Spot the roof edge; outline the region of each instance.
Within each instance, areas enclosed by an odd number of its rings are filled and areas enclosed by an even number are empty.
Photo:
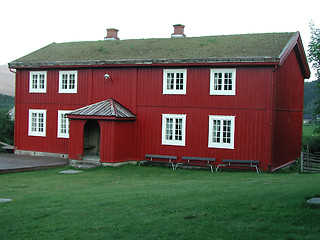
[[[292,51],[293,50],[295,51],[300,68],[304,77],[305,78],[309,79],[311,74],[307,59],[303,45],[300,33],[298,30],[292,37],[287,44],[280,54],[278,58],[279,58],[279,65],[282,65]]]
[[[200,58],[188,58],[150,59],[138,59],[100,60],[73,61],[56,61],[22,62],[12,62],[8,63],[9,68],[28,68],[43,67],[78,66],[92,66],[115,65],[141,65],[164,64],[185,64],[187,63],[192,64],[223,63],[255,63],[259,62],[264,63],[274,63],[279,62],[279,58],[272,57],[268,56],[258,57],[260,56],[254,56],[250,57],[222,57]]]

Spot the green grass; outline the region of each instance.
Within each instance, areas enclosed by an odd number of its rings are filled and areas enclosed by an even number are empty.
[[[305,202],[307,198],[320,194],[320,174],[300,174],[284,172],[275,174],[257,174],[253,172],[228,172],[212,173],[206,170],[187,170],[181,169],[174,171],[169,168],[151,167],[138,167],[129,165],[116,168],[101,168],[86,170],[83,174],[67,175],[58,174],[63,168],[21,173],[0,174],[0,198],[13,198],[12,202],[0,203],[0,239],[260,239],[319,239],[320,231],[320,208],[310,208]]]
[[[308,125],[303,125],[303,137],[315,136],[314,135],[314,131],[317,127],[318,126]]]

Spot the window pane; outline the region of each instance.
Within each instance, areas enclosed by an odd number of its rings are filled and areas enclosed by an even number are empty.
[[[167,73],[167,89],[169,90],[173,90],[174,88],[174,73]]]
[[[181,141],[182,139],[182,119],[175,119],[175,140]]]
[[[32,74],[32,87],[33,89],[37,89],[37,83],[38,75],[34,74],[33,76]]]
[[[230,143],[231,141],[231,121],[229,120],[224,120],[223,123],[223,143]]]
[[[67,124],[66,120],[68,119],[65,118],[65,114],[61,114],[60,117],[60,132],[64,134],[67,133]]]
[[[68,75],[67,74],[63,74],[62,77],[62,89],[68,89]]]
[[[220,143],[221,127],[221,120],[213,120],[213,136],[212,134],[213,138],[212,141],[216,143]]]
[[[39,89],[44,89],[45,87],[44,88],[45,82],[45,76],[42,74],[40,74],[39,77]]]
[[[224,76],[224,90],[232,90],[232,73],[225,73]]]
[[[69,77],[69,89],[74,89],[75,87],[75,74],[70,74]]]
[[[37,113],[32,113],[31,122],[31,130],[34,132],[38,131],[37,130]]]
[[[173,140],[173,118],[167,118],[166,121],[166,134],[165,139],[168,140]]]
[[[214,90],[222,90],[222,73],[214,73]]]
[[[176,90],[183,90],[183,73],[177,73],[176,76]]]
[[[44,122],[43,113],[38,113],[38,132],[43,132],[44,130]]]

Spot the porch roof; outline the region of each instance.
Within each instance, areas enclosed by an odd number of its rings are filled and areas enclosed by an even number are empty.
[[[93,118],[91,117],[100,118],[121,118],[132,119],[136,118],[136,115],[112,98],[106,100],[89,105],[83,107],[75,110],[66,115],[69,118]]]

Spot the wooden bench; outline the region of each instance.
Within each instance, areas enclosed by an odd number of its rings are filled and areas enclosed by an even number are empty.
[[[222,164],[219,164],[216,169],[217,172],[220,166],[221,167],[238,167],[255,168],[257,173],[261,173],[261,171],[259,167],[259,161],[257,160],[237,160],[227,159],[223,159],[222,162]]]
[[[213,167],[215,167],[215,158],[197,157],[187,157],[183,156],[182,158],[183,162],[181,162],[177,163],[175,169],[179,166],[183,165],[187,165],[203,167],[208,167],[212,170],[210,171],[213,172]]]
[[[146,154],[145,157],[146,159],[140,161],[138,167],[143,163],[151,163],[170,164],[172,167],[172,169],[175,169],[174,161],[173,163],[172,160],[177,160],[177,156],[158,155],[148,154]]]

